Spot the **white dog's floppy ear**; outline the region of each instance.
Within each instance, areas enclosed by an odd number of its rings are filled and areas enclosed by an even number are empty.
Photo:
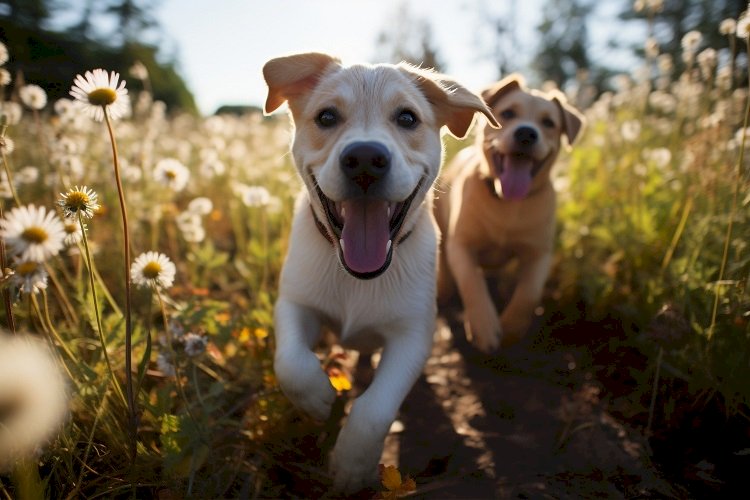
[[[492,107],[498,101],[506,94],[514,90],[525,89],[525,80],[521,74],[513,73],[480,92],[482,97],[488,106]]]
[[[431,104],[435,107],[437,119],[442,125],[446,125],[451,134],[458,138],[462,138],[466,136],[473,122],[475,113],[479,112],[485,115],[490,123],[497,128],[501,127],[490,110],[480,97],[448,77],[435,72],[418,68],[402,63],[398,67],[411,75]]]
[[[338,64],[339,60],[329,55],[321,53],[302,53],[269,60],[263,67],[264,78],[269,88],[264,110],[265,114],[269,114],[278,108],[285,102],[304,95],[313,89],[326,69],[332,64]]]

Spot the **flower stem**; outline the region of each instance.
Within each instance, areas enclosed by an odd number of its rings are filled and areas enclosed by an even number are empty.
[[[103,110],[112,148],[114,173],[117,189],[123,228],[125,295],[125,360],[126,394],[130,420],[131,454],[131,465],[135,464],[137,449],[137,413],[135,397],[133,389],[132,360],[132,332],[131,303],[130,248],[129,230],[127,212],[120,172],[116,140],[106,104]]]
[[[742,174],[745,155],[748,125],[750,120],[750,96],[746,103],[742,133],[742,137],[735,175],[733,194],[731,204],[725,236],[721,262],[719,271],[719,275],[716,283],[713,307],[711,317],[711,322],[708,329],[708,341],[712,339],[716,325],[719,305],[726,267],[728,259],[734,220],[737,209],[739,193],[742,179]],[[750,55],[750,37],[747,41],[748,52]]]
[[[128,404],[113,370],[108,353],[102,325],[95,282],[91,256],[85,226],[83,222],[82,216],[79,211],[78,220],[82,233],[82,240],[84,245],[86,261],[88,271],[97,328],[100,342],[106,364],[116,392],[126,406]]]
[[[19,460],[12,472],[11,479],[15,486],[17,495],[19,500],[42,500],[45,498],[44,491],[44,486],[40,477],[37,464],[32,460],[28,458]]]

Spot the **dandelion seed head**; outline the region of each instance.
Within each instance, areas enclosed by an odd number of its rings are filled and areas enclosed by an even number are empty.
[[[8,410],[0,414],[0,473],[9,472],[17,461],[36,458],[39,451],[60,429],[68,414],[68,405],[69,393],[62,373],[52,353],[46,344],[30,336],[22,334],[11,335],[0,332],[0,406]]]
[[[47,105],[47,94],[41,87],[35,84],[27,84],[19,89],[19,96],[22,102],[28,107],[35,110],[41,110]]]
[[[23,112],[21,105],[15,102],[8,101],[0,103],[0,115],[4,116],[7,122],[7,125],[12,126],[16,125],[20,122]]]
[[[13,140],[9,137],[5,136],[6,137],[0,137],[0,150],[5,154],[11,154],[15,149],[15,144]]]
[[[732,35],[736,32],[737,22],[734,18],[728,18],[720,22],[719,28],[719,33],[723,35]]]

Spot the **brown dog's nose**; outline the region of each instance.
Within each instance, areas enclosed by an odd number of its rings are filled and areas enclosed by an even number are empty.
[[[521,126],[515,130],[514,134],[514,138],[519,145],[524,146],[531,146],[535,144],[538,139],[539,135],[537,130],[531,127],[527,126]]]
[[[351,179],[365,192],[366,192],[370,185],[385,175],[389,171],[391,160],[391,156],[389,151],[382,143],[371,141],[351,143],[345,147],[340,156],[340,166],[345,175]]]

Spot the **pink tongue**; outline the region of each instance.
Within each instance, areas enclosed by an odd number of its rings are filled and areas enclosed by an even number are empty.
[[[343,256],[346,266],[351,270],[358,273],[365,273],[377,271],[385,264],[387,256],[387,244],[390,238],[389,218],[387,212],[387,202],[383,201],[361,200],[348,200],[342,202],[342,208],[344,212],[344,224],[342,232],[343,246]]]
[[[499,177],[501,184],[504,197],[513,200],[523,199],[528,193],[530,189],[532,180],[531,172],[534,164],[530,158],[506,155],[503,160],[503,170]]]

